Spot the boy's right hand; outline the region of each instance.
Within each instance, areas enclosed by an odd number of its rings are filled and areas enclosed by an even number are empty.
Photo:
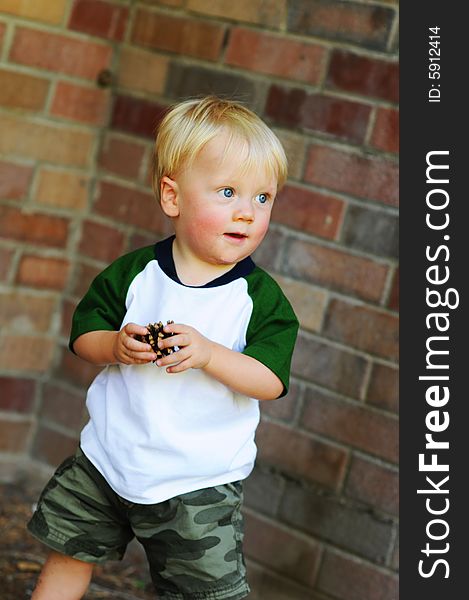
[[[128,365],[133,364],[144,364],[156,360],[156,355],[149,344],[135,340],[135,335],[147,335],[148,331],[146,327],[138,325],[134,323],[128,323],[119,331],[115,339],[113,347],[113,353],[117,362]]]

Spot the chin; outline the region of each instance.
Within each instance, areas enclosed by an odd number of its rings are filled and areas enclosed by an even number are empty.
[[[219,258],[213,263],[219,266],[227,266],[234,265],[242,260],[243,259],[233,259],[225,258],[227,259],[221,258]]]

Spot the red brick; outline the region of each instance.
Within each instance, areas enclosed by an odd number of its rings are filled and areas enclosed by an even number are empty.
[[[135,232],[130,235],[127,252],[130,252],[137,249],[153,244],[168,236],[163,234],[157,234],[151,235],[147,233],[143,232]]]
[[[43,167],[40,171],[37,184],[35,187],[35,201],[39,204],[57,208],[62,208],[77,211],[83,211],[88,207],[89,187],[90,179],[82,173],[71,172],[54,168]]]
[[[286,236],[283,232],[271,227],[268,231],[262,243],[254,253],[253,258],[256,263],[263,268],[270,271],[274,271],[278,270],[278,263],[283,253],[283,249],[285,244]]]
[[[166,108],[159,104],[141,99],[117,95],[115,99],[114,104],[111,121],[111,126],[116,129],[130,133],[154,139],[157,125],[161,120],[166,110]]]
[[[92,281],[99,273],[103,269],[97,267],[84,264],[78,263],[76,267],[76,272],[74,276],[74,285],[71,293],[79,299],[81,299],[87,291]]]
[[[61,291],[65,288],[68,279],[70,268],[70,264],[68,260],[32,255],[23,255],[21,258],[16,279],[16,282],[21,285],[25,285],[38,288],[53,289]]]
[[[62,304],[61,319],[61,335],[68,341],[72,323],[72,317],[75,309],[77,305],[77,302],[72,301],[65,299]]]
[[[227,64],[262,73],[280,76],[295,80],[304,81],[315,85],[319,83],[327,54],[326,48],[315,44],[309,44],[287,39],[283,36],[275,35],[236,27],[232,29],[225,58]]]
[[[76,384],[87,389],[96,376],[102,369],[102,367],[98,367],[87,362],[72,353],[69,349],[64,347],[62,350],[62,354],[61,363],[57,369],[57,375],[66,380],[67,382]]]
[[[4,282],[7,280],[9,272],[11,267],[12,261],[14,254],[14,249],[4,248],[0,247],[0,281]]]
[[[45,383],[43,390],[43,396],[40,414],[40,417],[73,430],[78,433],[83,425],[83,420],[85,405],[85,401],[84,394],[75,392],[53,383]]]
[[[0,154],[17,157],[24,160],[26,158],[42,163],[46,162],[54,164],[81,167],[90,167],[94,157],[95,132],[65,126],[63,123],[58,124],[51,120],[42,120],[38,121],[19,114],[3,112],[0,115]]]
[[[215,2],[212,0],[188,0],[187,5],[188,10],[222,18],[237,21],[259,24],[265,27],[277,28],[284,29],[286,20],[286,0],[235,0],[218,0]]]
[[[100,153],[98,163],[100,167],[118,175],[129,178],[136,179],[139,173],[142,159],[146,148],[141,144],[133,142],[113,136],[109,135],[105,139]]]
[[[306,429],[337,441],[365,451],[395,463],[398,463],[398,423],[397,419],[355,403],[346,402],[314,390],[307,390],[304,409],[301,422]]]
[[[317,36],[334,40],[356,43],[363,47],[382,50],[386,50],[387,42],[395,14],[394,10],[381,6],[361,4],[354,2],[345,2],[338,0],[290,0],[288,7],[288,30],[297,33],[310,36]]]
[[[255,111],[260,112],[265,102],[265,96],[268,83],[265,78],[252,78],[247,73],[230,69],[221,69],[215,66],[211,67],[200,66],[180,61],[171,61],[168,73],[168,78],[166,86],[166,95],[175,99],[187,97],[198,97],[209,94],[215,94],[224,97],[229,97],[242,102]]]
[[[398,319],[393,315],[364,306],[353,305],[340,300],[332,299],[329,305],[323,328],[323,335],[341,343],[397,362],[398,356]]]
[[[288,170],[289,180],[293,179],[300,180],[303,172],[303,166],[307,142],[303,136],[284,129],[278,129],[274,128],[274,132],[282,143],[288,160]]]
[[[52,103],[51,110],[52,115],[63,117],[76,121],[98,126],[104,125],[106,121],[110,96],[110,92],[105,90],[90,88],[79,86],[66,82],[58,82]]]
[[[243,480],[243,487],[245,502],[247,506],[255,509],[264,514],[272,516],[276,514],[282,493],[284,480],[280,474],[268,468],[262,468],[260,464],[256,464],[253,471],[247,479]]]
[[[102,261],[110,263],[124,253],[125,237],[123,233],[115,228],[91,221],[84,221],[82,228],[82,233],[79,247],[79,251],[83,254]]]
[[[336,191],[343,192],[361,198],[378,201],[393,206],[398,206],[398,167],[396,163],[378,158],[370,158],[322,146],[313,145],[310,149],[305,172],[305,181]]]
[[[224,26],[191,18],[178,17],[163,13],[149,12],[145,10],[139,10],[136,15],[131,38],[134,43],[144,46],[208,60],[217,60],[221,50],[225,30]]]
[[[0,452],[6,452],[19,453],[27,451],[28,442],[32,428],[32,423],[25,421],[11,421],[6,418],[0,417]]]
[[[379,364],[374,364],[371,375],[369,386],[367,393],[367,402],[377,407],[397,413],[399,409],[399,387],[398,370],[391,367]]]
[[[112,52],[112,47],[99,43],[94,43],[89,40],[85,41],[66,36],[21,27],[17,27],[9,57],[10,61],[79,77],[95,80],[101,71],[110,67]]]
[[[272,423],[262,422],[259,426],[256,433],[256,443],[258,447],[258,458],[261,463],[273,465],[277,469],[287,473],[291,476],[300,477],[336,489],[340,486],[343,478],[347,457],[347,453],[343,450],[303,434],[289,427]]]
[[[125,88],[133,93],[137,91],[154,96],[164,95],[166,80],[169,64],[171,57],[168,55],[163,55],[152,50],[141,49],[135,46],[128,46],[121,49],[119,57],[119,67],[116,76],[116,83],[118,87]]]
[[[62,22],[63,16],[66,9],[67,0],[55,0],[51,2],[47,0],[1,0],[0,5],[1,12],[11,14],[23,19],[29,19],[35,21],[40,21],[53,24],[58,25]]]
[[[78,444],[78,440],[77,436],[68,436],[42,425],[39,428],[35,438],[33,451],[36,459],[43,461],[53,466],[57,466],[66,458],[74,454]]]
[[[364,459],[354,456],[352,462],[345,490],[346,494],[351,497],[367,503],[383,511],[397,515],[399,506],[399,479],[397,471],[392,470],[388,468]]]
[[[0,325],[2,329],[17,332],[30,332],[44,333],[49,330],[54,314],[57,308],[57,300],[54,296],[38,295],[22,291],[16,290],[15,291],[7,292],[0,294]]]
[[[377,111],[375,123],[371,137],[370,142],[371,145],[380,150],[395,153],[399,153],[399,113],[397,110],[390,108],[378,108]]]
[[[35,213],[28,213],[12,208],[3,205],[0,209],[0,235],[6,238],[47,246],[59,247],[63,248],[66,244],[68,235],[68,220],[63,218]]]
[[[44,107],[49,87],[49,81],[45,79],[32,76],[27,74],[1,69],[0,70],[0,106],[5,106],[11,108],[39,111]]]
[[[29,376],[33,373],[45,373],[50,369],[55,348],[55,340],[44,337],[36,337],[14,334],[16,335],[3,335],[0,341],[0,369],[23,372]]]
[[[392,310],[399,311],[399,268],[397,268],[394,274],[393,279],[390,295],[388,301],[388,307]]]
[[[336,598],[343,600],[396,600],[399,594],[397,577],[383,572],[377,568],[358,561],[351,557],[337,554],[327,549],[324,558],[319,576],[318,588]]]
[[[30,413],[33,408],[36,390],[36,382],[31,379],[27,379],[11,377],[0,377],[0,388],[2,392],[0,398],[0,410],[10,411],[20,413]]]
[[[260,407],[262,414],[268,415],[277,419],[287,422],[292,421],[297,406],[299,402],[301,391],[300,385],[292,381],[287,395],[279,399],[271,401],[260,402]]]
[[[393,525],[390,519],[377,518],[371,511],[364,510],[362,506],[357,506],[355,502],[349,502],[318,487],[306,485],[302,482],[287,481],[278,513],[280,520],[319,539],[379,563],[385,563],[393,537]]]
[[[358,355],[319,342],[315,339],[310,339],[300,333],[297,341],[293,357],[292,368],[293,373],[309,381],[339,392],[352,397],[359,398],[366,368],[366,360]]]
[[[73,5],[68,27],[73,30],[80,31],[92,35],[116,41],[122,41],[128,19],[129,11],[127,7],[121,6],[117,6],[113,3],[100,0],[75,0]]]
[[[28,193],[33,171],[32,167],[1,161],[0,162],[0,197],[3,199],[22,199]]]
[[[342,50],[335,49],[330,61],[326,84],[330,88],[350,92],[398,103],[399,93],[399,68],[397,63],[370,58]]]
[[[363,251],[376,256],[380,256],[397,259],[399,252],[399,226],[398,215],[385,212],[381,210],[376,210],[376,206],[362,206],[349,204],[341,231],[341,240],[343,244],[352,248]]]
[[[245,530],[244,549],[246,556],[267,567],[298,582],[312,587],[314,585],[320,552],[320,546],[314,541],[281,528],[276,524],[263,519],[252,513],[245,513]],[[279,552],[279,548],[283,549]]]
[[[292,128],[299,127],[307,131],[316,131],[328,134],[337,138],[359,143],[363,142],[366,134],[371,107],[356,102],[315,93],[307,93],[304,89],[286,88],[273,84],[270,89],[265,110],[267,116],[278,124]]]
[[[291,185],[286,185],[275,200],[272,216],[272,220],[303,231],[329,239],[335,239],[344,209],[344,202],[338,199],[303,187]]]
[[[319,289],[301,281],[287,278],[274,273],[274,278],[280,286],[291,304],[298,319],[302,329],[314,332],[319,332],[322,326],[324,315],[328,300],[328,295],[326,291]]]
[[[379,302],[384,288],[388,267],[366,258],[351,255],[336,249],[324,247],[299,240],[291,240],[285,252],[284,272],[290,276],[305,280],[325,287],[334,290],[375,302]]]
[[[308,100],[309,94],[302,88],[287,88],[276,85],[270,85],[265,111],[266,115],[278,123],[291,128],[301,126],[304,112],[304,107]]]
[[[112,218],[121,223],[128,225],[133,225],[148,230],[163,233],[169,230],[170,226],[169,221],[164,215],[160,207],[152,194],[147,193],[131,188],[126,188],[110,182],[100,181],[98,195],[94,208],[97,214],[103,215]]]

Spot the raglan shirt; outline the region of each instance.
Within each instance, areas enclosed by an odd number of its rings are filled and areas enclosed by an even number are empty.
[[[258,400],[236,393],[198,368],[171,375],[151,362],[143,365],[108,364],[98,375],[89,388],[86,401],[90,419],[81,434],[80,444],[84,453],[118,494],[129,501],[145,504],[155,503],[195,490],[243,479],[252,471],[256,454],[254,436],[259,420]],[[298,329],[298,322],[291,306],[276,282],[249,258],[244,259],[222,276],[200,287],[186,286],[178,278],[172,256],[173,236],[154,245],[139,249],[118,259],[97,276],[74,313],[69,348],[81,334],[98,330],[119,330],[129,322],[145,325],[151,322],[170,320],[192,326],[207,338],[258,360],[276,374],[284,385],[283,396],[288,388],[291,360]]]

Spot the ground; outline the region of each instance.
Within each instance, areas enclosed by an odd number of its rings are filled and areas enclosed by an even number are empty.
[[[23,478],[18,481],[0,484],[0,575],[2,600],[21,600],[30,598],[39,572],[47,554],[47,549],[27,532],[26,523],[31,515],[33,503],[37,500],[40,484]],[[85,600],[154,600],[156,596],[152,588],[146,564],[137,549],[131,545],[123,561],[109,563],[103,567],[96,567],[93,579]]]

